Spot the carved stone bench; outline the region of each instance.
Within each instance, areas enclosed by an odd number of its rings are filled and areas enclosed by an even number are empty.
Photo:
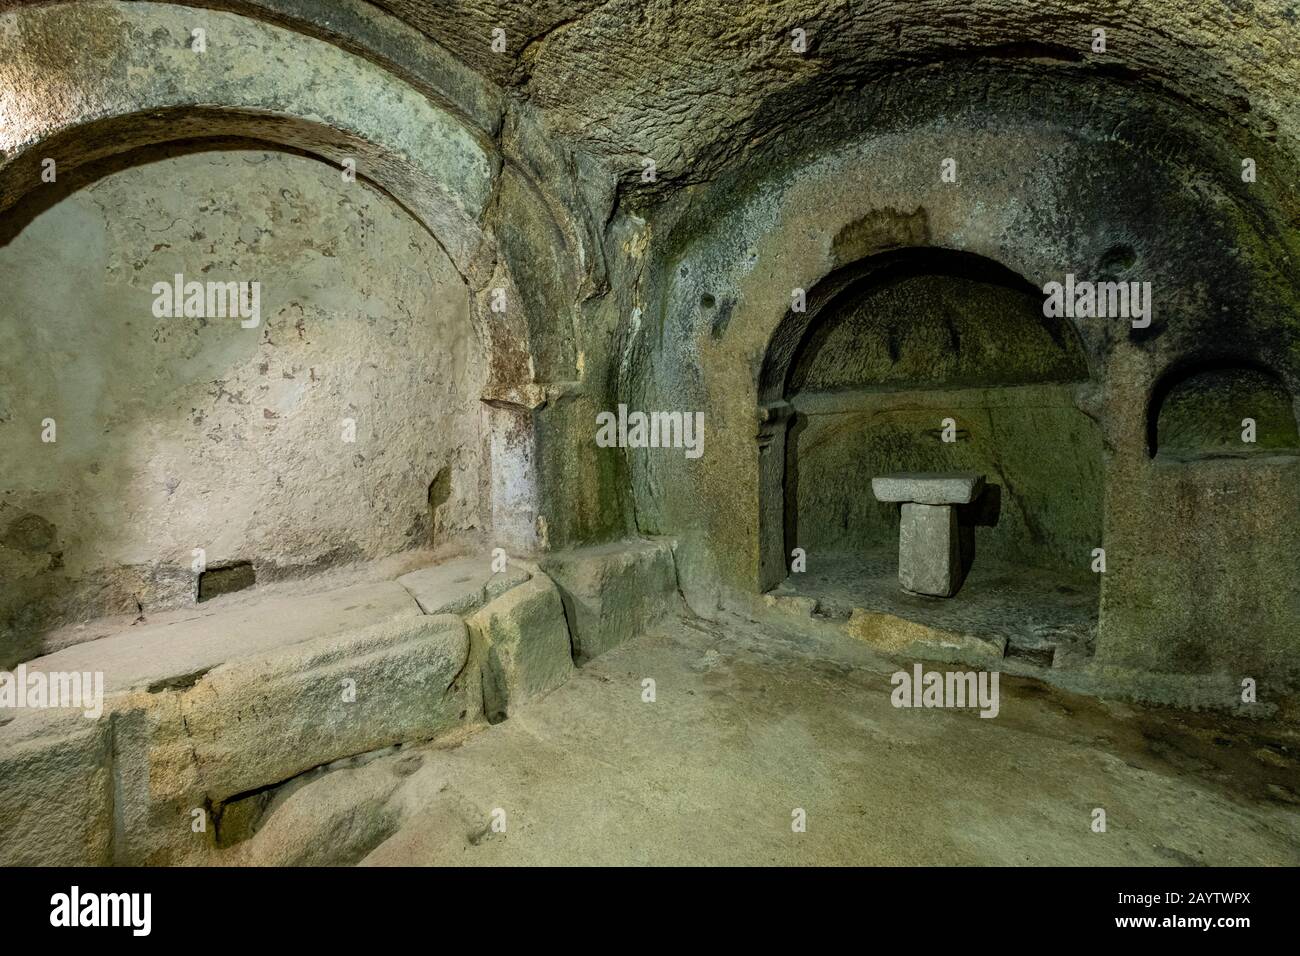
[[[899,580],[902,587],[911,593],[948,598],[957,592],[964,578],[956,506],[970,503],[980,496],[985,476],[973,473],[955,472],[951,473],[896,473],[872,479],[872,489],[877,501],[901,503],[901,516],[899,534]]]

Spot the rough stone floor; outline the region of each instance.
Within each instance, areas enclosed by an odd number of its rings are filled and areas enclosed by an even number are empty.
[[[1096,575],[1087,572],[1072,575],[1040,568],[1014,565],[981,555],[974,563],[962,589],[953,598],[939,599],[907,594],[899,587],[897,546],[868,553],[819,553],[815,566],[802,574],[791,574],[772,594],[816,599],[818,613],[826,618],[848,618],[854,609],[878,609],[930,627],[968,634],[984,640],[1005,642],[1013,657],[1041,646],[1086,651],[1095,639],[1099,595]]]
[[[891,705],[890,674],[912,661],[890,661],[848,638],[829,640],[736,618],[725,624],[674,619],[589,663],[562,687],[509,719],[457,743],[401,748],[313,773],[282,791],[258,832],[242,846],[248,862],[404,864],[1060,864],[1088,865],[1300,864],[1300,738],[1294,719],[1268,722],[1159,710],[1071,695],[1034,681],[1003,676],[999,716],[984,720],[974,711],[900,709]],[[807,810],[807,832],[792,832],[794,808]],[[1092,832],[1093,810],[1106,811],[1107,831]],[[655,680],[655,702],[642,701],[644,678]],[[496,810],[504,811],[505,832],[492,829]]]

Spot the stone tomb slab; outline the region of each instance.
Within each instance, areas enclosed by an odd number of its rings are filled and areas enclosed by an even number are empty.
[[[51,672],[103,672],[106,692],[159,689],[239,658],[262,654],[305,641],[350,632],[399,617],[418,617],[422,613],[414,598],[397,582],[363,583],[332,591],[280,597],[232,606],[216,603],[197,606],[191,616],[163,624],[128,627],[112,636],[74,645],[27,662],[27,669]]]

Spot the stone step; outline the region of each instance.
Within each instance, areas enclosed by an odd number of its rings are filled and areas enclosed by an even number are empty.
[[[463,615],[471,613],[509,589],[530,579],[529,572],[515,565],[510,565],[500,572],[493,572],[489,564],[481,557],[462,557],[408,573],[396,579],[407,590],[426,614],[454,613]]]

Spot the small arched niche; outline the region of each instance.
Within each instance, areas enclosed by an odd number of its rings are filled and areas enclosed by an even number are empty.
[[[1049,602],[1077,592],[1082,615],[1095,618],[1095,584],[1088,573],[1088,554],[1100,544],[1102,443],[1097,425],[1075,404],[1077,386],[1090,378],[1087,356],[1075,328],[1066,320],[1044,316],[1042,292],[1018,274],[987,258],[950,250],[917,247],[877,256],[830,276],[809,294],[806,313],[791,313],[773,338],[763,380],[767,401],[759,414],[773,438],[766,453],[780,449],[780,461],[765,460],[764,505],[773,552],[780,540],[784,579],[796,548],[806,553],[810,567],[851,569],[840,576],[847,581],[879,578],[854,602],[895,595],[900,506],[874,500],[872,478],[895,472],[976,472],[986,477],[984,496],[961,512],[963,547],[974,550],[977,566],[999,568],[1000,580],[1016,580],[1021,569],[1043,574]],[[790,574],[786,588],[815,587],[813,575]]]
[[[1270,370],[1254,363],[1231,360],[1220,360],[1179,368],[1167,374],[1155,388],[1148,412],[1148,454],[1163,461],[1176,462],[1300,453],[1300,439],[1292,396],[1280,378]]]

